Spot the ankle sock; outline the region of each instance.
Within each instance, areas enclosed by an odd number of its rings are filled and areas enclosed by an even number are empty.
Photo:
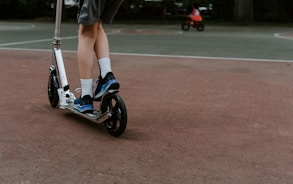
[[[91,95],[89,96],[93,97],[92,87],[93,85],[93,79],[80,79],[81,83],[82,90],[81,97],[83,97],[87,95]]]
[[[99,68],[100,66],[101,77],[103,78],[105,77],[107,73],[112,72],[111,67],[111,65],[110,58],[104,57],[105,58],[101,58],[98,60]]]

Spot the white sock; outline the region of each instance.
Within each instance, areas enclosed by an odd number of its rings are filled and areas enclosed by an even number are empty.
[[[83,97],[87,95],[91,95],[89,96],[93,97],[92,87],[93,83],[93,79],[80,79],[81,83],[82,90],[81,97]]]
[[[104,78],[108,72],[112,72],[111,67],[111,65],[110,58],[104,57],[105,58],[100,58],[98,61],[100,68],[101,73],[101,77]]]

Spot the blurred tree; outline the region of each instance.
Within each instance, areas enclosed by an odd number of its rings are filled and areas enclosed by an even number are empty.
[[[244,22],[249,22],[253,21],[253,0],[234,0],[234,20]]]
[[[225,20],[232,20],[245,22],[254,21],[293,22],[293,0],[219,0],[163,0],[160,2],[154,2],[142,0],[125,0],[119,11],[119,16],[116,18],[128,18],[132,19],[148,17],[155,17],[157,18],[165,16],[181,14],[188,14],[190,11],[190,5],[195,3],[199,6],[207,6],[212,3],[212,16],[214,19]],[[54,9],[50,5],[57,0],[0,0],[0,19],[24,19],[55,15]],[[70,18],[75,18],[76,12],[67,9],[63,11],[63,18],[69,17]],[[175,3],[184,3],[179,12],[176,6]]]
[[[233,18],[233,12],[234,4],[234,0],[214,0],[211,2],[213,6],[213,17],[216,19],[228,20],[232,20]]]
[[[1,0],[0,3],[0,18],[21,18],[21,19],[37,17],[42,16],[46,13],[48,13],[48,11],[49,7],[47,6],[46,2],[37,0]]]
[[[291,0],[266,0],[265,3],[261,0],[254,0],[254,15],[255,20],[262,21],[267,21],[271,22],[273,21],[292,22],[293,20],[293,1]]]

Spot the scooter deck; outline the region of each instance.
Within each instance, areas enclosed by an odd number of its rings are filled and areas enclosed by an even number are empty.
[[[86,118],[90,120],[97,120],[97,123],[99,123],[103,122],[112,116],[108,111],[102,114],[100,111],[94,110],[93,113],[82,113],[75,109],[73,105],[69,105],[65,106],[65,108],[66,109],[78,115]]]

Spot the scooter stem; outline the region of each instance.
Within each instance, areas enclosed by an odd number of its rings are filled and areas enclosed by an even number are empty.
[[[60,102],[60,108],[65,108],[68,102],[73,102],[74,98],[75,99],[74,95],[70,92],[69,86],[67,78],[63,59],[61,49],[61,39],[60,32],[61,28],[62,12],[63,0],[57,0],[56,14],[55,25],[55,34],[53,40],[54,47],[53,50],[55,59],[58,67],[57,67],[59,75],[59,77],[61,81],[61,88],[58,89],[58,93]]]
[[[60,31],[61,27],[62,13],[63,0],[57,0],[56,10],[55,27],[55,31],[54,40],[53,42],[56,47],[59,47],[61,43],[59,42],[61,42]]]

